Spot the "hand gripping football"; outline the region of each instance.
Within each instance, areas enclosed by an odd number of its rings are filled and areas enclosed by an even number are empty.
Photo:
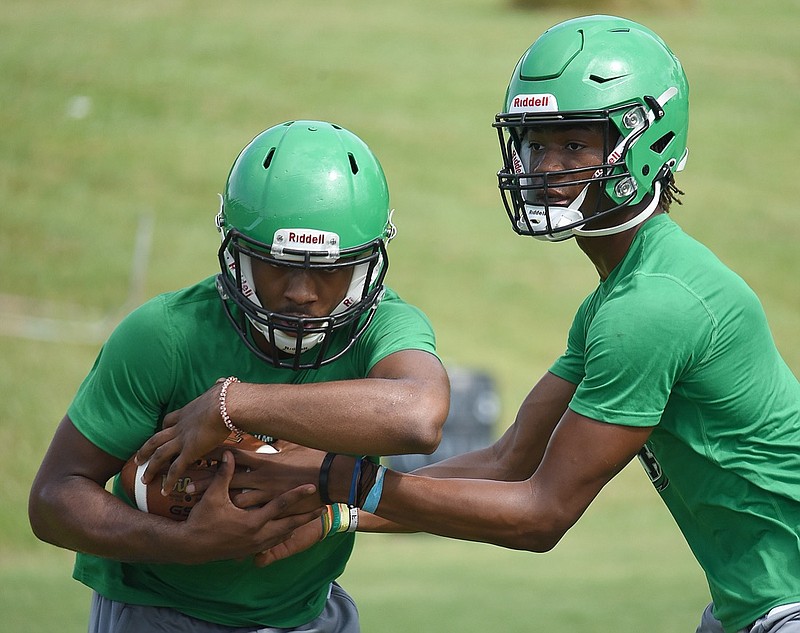
[[[124,465],[120,474],[120,482],[125,493],[141,511],[159,515],[178,521],[183,521],[202,497],[202,491],[190,495],[186,490],[188,485],[193,482],[200,482],[213,478],[219,466],[218,459],[205,458],[192,462],[166,497],[161,494],[162,482],[167,472],[166,468],[148,485],[142,484],[141,479],[149,461],[137,466],[132,457]],[[229,436],[220,446],[220,448],[235,448],[263,453],[276,453],[278,449],[252,435],[244,433],[240,442],[236,442],[234,435]]]

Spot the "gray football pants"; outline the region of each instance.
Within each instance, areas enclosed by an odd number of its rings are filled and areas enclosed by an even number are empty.
[[[251,627],[230,627],[192,618],[173,609],[121,603],[109,600],[93,592],[89,621],[88,633],[285,633],[294,631],[306,633],[361,633],[357,609],[351,597],[336,583],[332,583],[330,596],[321,615],[314,620],[297,628]]]
[[[800,602],[773,609],[763,617],[759,619],[751,626],[742,629],[736,633],[800,633]],[[724,633],[721,623],[712,615],[713,602],[707,606],[703,614],[700,624],[695,633]]]

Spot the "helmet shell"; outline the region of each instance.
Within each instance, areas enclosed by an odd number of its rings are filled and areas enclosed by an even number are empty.
[[[216,280],[226,313],[242,340],[253,353],[273,365],[295,370],[317,368],[342,356],[366,330],[384,293],[383,283],[388,266],[386,244],[394,235],[387,183],[379,161],[363,141],[343,127],[327,122],[302,120],[275,125],[256,136],[238,155],[229,173],[216,222],[223,240],[218,255],[221,271]],[[276,266],[328,269],[346,267],[353,269],[349,288],[330,314],[322,316],[282,314],[261,303],[252,276],[253,257]],[[267,345],[258,342],[259,331]]]
[[[231,168],[224,191],[221,227],[226,234],[232,227],[255,242],[270,245],[278,229],[311,229],[339,234],[341,250],[368,245],[376,239],[384,239],[389,229],[389,194],[384,172],[378,160],[365,143],[348,130],[327,122],[305,120],[288,122],[271,127],[258,135],[242,150]]]
[[[623,138],[632,132],[624,121],[625,114],[638,105],[650,112],[654,101],[671,89],[677,91],[663,105],[663,110],[627,150],[622,160],[638,186],[636,196],[627,204],[635,204],[653,190],[653,182],[665,165],[673,172],[682,168],[686,153],[689,96],[688,83],[680,62],[661,38],[651,30],[631,20],[605,15],[596,15],[567,20],[545,31],[529,48],[518,61],[507,88],[503,112],[543,112],[565,118],[589,112],[606,113],[613,125],[611,129]],[[614,202],[621,203],[624,197],[615,194],[610,184],[605,190]]]

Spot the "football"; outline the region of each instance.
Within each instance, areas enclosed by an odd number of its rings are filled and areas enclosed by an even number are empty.
[[[142,483],[141,478],[149,462],[137,466],[132,456],[124,465],[120,473],[120,483],[126,495],[141,511],[159,515],[178,521],[184,521],[202,497],[202,492],[190,494],[185,490],[190,483],[212,479],[217,470],[219,462],[215,459],[205,458],[196,461],[188,467],[168,495],[161,495],[162,482],[167,472],[166,468],[148,486]],[[271,444],[263,441],[255,436],[245,433],[238,443],[232,433],[222,444],[221,448],[230,447],[262,453],[274,453],[278,452]]]

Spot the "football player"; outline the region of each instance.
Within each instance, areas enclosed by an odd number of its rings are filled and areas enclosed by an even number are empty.
[[[386,245],[395,235],[386,180],[379,161],[363,141],[342,127],[319,121],[296,121],[274,126],[258,135],[244,148],[230,169],[216,222],[222,241],[219,251],[220,273],[189,287],[154,298],[126,317],[106,342],[58,428],[32,487],[29,519],[38,538],[78,553],[73,576],[94,590],[89,630],[96,633],[166,631],[301,631],[355,633],[360,629],[354,602],[337,583],[353,548],[355,524],[277,567],[260,567],[253,557],[321,513],[316,500],[298,507],[315,489],[303,485],[260,507],[244,509],[233,504],[228,490],[234,471],[233,455],[226,453],[219,474],[183,523],[139,511],[124,494],[117,473],[144,442],[165,425],[171,435],[161,458],[171,449],[180,454],[164,488],[170,490],[182,467],[227,438],[246,430],[321,449],[363,455],[432,452],[438,444],[449,404],[449,382],[435,351],[434,334],[427,317],[384,284],[388,263]],[[114,476],[113,493],[104,486]]]
[[[673,221],[667,211],[681,195],[674,177],[685,166],[689,107],[688,85],[680,62],[658,35],[638,23],[609,16],[590,16],[562,22],[543,33],[520,58],[508,86],[503,112],[496,117],[503,162],[497,181],[514,232],[548,242],[574,240],[595,267],[601,282],[580,306],[568,334],[566,349],[528,394],[509,430],[491,447],[431,465],[410,476],[340,455],[319,464],[334,501],[348,502],[348,490],[355,481],[357,506],[396,523],[382,523],[365,513],[360,526],[388,530],[403,526],[446,536],[541,552],[552,549],[609,481],[637,456],[705,572],[713,601],[704,612],[697,633],[800,631],[800,384],[776,348],[761,304],[745,282]],[[329,532],[316,521],[304,530],[305,536],[273,550],[273,560]]]

